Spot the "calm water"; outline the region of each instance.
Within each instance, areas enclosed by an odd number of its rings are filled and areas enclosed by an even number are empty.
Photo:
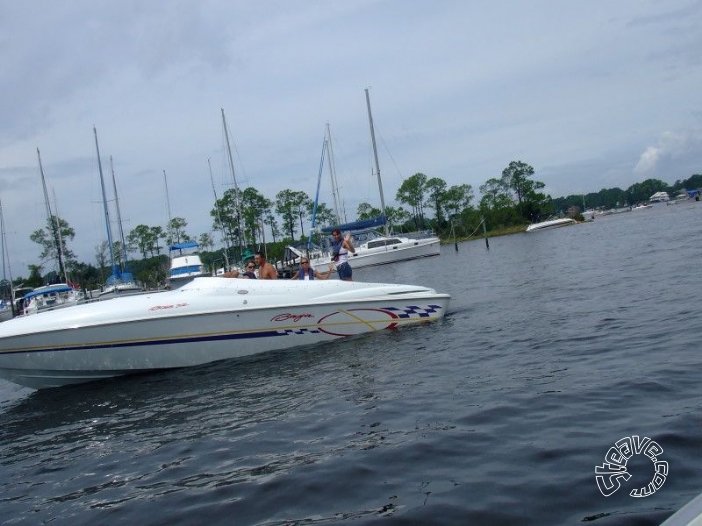
[[[560,230],[491,238],[489,252],[482,241],[445,246],[440,257],[354,272],[358,280],[423,283],[452,294],[451,314],[441,323],[285,353],[51,391],[34,392],[0,381],[0,522],[6,524],[338,524],[574,524],[627,525],[658,524],[702,490],[702,426],[700,276],[702,256],[702,202],[631,212]],[[594,471],[616,440],[633,435],[650,437],[661,445],[670,470],[664,486],[650,498],[631,498],[628,491],[646,485],[653,475],[652,463],[635,456],[628,465],[633,478],[611,497],[604,497],[597,488]]]

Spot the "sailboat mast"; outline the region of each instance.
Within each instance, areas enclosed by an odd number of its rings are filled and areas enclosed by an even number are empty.
[[[381,211],[386,220],[384,227],[385,236],[389,235],[383,189],[379,165],[377,149],[370,101],[368,87],[365,91],[368,113],[370,128],[375,164],[378,183],[381,207]]]
[[[109,159],[112,178],[113,188],[117,218],[118,225],[119,229],[120,239],[122,247],[122,263],[125,267],[127,263],[127,248],[123,228],[120,208],[119,204],[118,195],[113,164],[113,159],[111,155]]]
[[[171,226],[172,218],[170,204],[169,193],[166,173],[164,168],[163,173],[165,190],[167,213],[168,221],[167,226],[167,230],[170,238],[169,243],[174,243],[173,234],[171,231]]]
[[[327,151],[328,142],[325,136],[323,144],[320,160],[315,198],[313,205],[311,226],[307,244],[308,258],[309,256],[309,252],[312,247],[312,240],[315,229],[319,197],[321,182],[321,177],[323,172],[324,158],[326,149]]]
[[[224,131],[231,174],[234,186],[235,194],[234,198],[236,214],[237,214],[238,232],[237,237],[240,250],[240,258],[243,253],[243,247],[241,231],[241,220],[240,195],[237,180],[235,174],[232,152],[231,151],[228,129],[226,122],[225,114],[223,108],[221,109]]]
[[[52,193],[56,209],[55,220],[57,226],[56,233],[57,231],[58,246],[61,247],[63,246],[63,242],[60,227],[60,218],[57,201],[54,189],[52,187]],[[62,256],[59,260],[60,269],[64,277],[65,283],[68,283],[68,277]]]
[[[229,249],[227,237],[224,224],[221,219],[220,211],[217,202],[218,200],[213,177],[210,159],[207,159],[208,165],[209,173],[215,201],[215,206],[216,216],[217,222],[221,230],[222,234],[222,239],[224,246],[225,269],[229,271],[229,262],[228,255]]]
[[[0,201],[0,234],[2,243],[3,275],[3,281],[7,281],[7,275],[9,275],[9,284],[11,305],[14,310],[15,297],[12,281],[12,275],[9,254],[6,244],[6,235],[3,211],[1,200]]]
[[[109,209],[106,195],[104,179],[99,149],[96,127],[94,126],[94,132],[96,149],[101,187],[107,234],[112,272],[112,276],[116,278],[118,274],[115,262],[110,220],[109,213]]]
[[[327,140],[326,144],[328,152],[330,180],[331,178],[332,193],[337,224],[341,224],[343,223],[340,212],[340,203],[335,167],[333,149],[329,123],[326,123]]]
[[[51,211],[47,188],[39,148],[37,148],[38,161],[40,173],[45,201],[48,223],[52,231],[55,247],[56,247],[59,270],[63,275],[64,281],[68,283],[68,278],[65,271],[63,260],[63,255],[60,237],[60,223],[58,217],[54,217]]]

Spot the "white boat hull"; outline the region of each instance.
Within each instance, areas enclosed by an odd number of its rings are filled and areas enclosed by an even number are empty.
[[[561,218],[559,219],[554,219],[532,224],[527,227],[526,232],[532,232],[562,227],[572,225],[577,223],[576,221],[570,218]]]
[[[353,268],[360,268],[409,260],[423,257],[436,256],[440,254],[440,241],[438,237],[418,239],[409,239],[403,243],[374,248],[366,248],[362,246],[357,250],[356,254],[349,254],[349,261]]]
[[[376,284],[337,281],[265,281],[218,278],[198,278],[194,282],[174,291],[121,298],[10,320],[0,325],[0,376],[18,384],[37,389],[55,387],[132,373],[198,365],[219,360],[308,345],[366,333],[436,320],[444,316],[451,296],[421,286]]]
[[[415,239],[409,238],[401,238],[403,242],[390,245],[371,248],[367,248],[367,243],[356,247],[356,253],[348,253],[348,260],[354,270],[366,267],[388,264],[420,258],[440,255],[440,239],[436,237]],[[311,264],[316,270],[326,272],[331,260],[329,256],[318,258],[311,258]]]

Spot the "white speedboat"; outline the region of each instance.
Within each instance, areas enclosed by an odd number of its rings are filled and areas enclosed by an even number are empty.
[[[574,219],[570,218],[560,218],[558,219],[552,219],[532,224],[527,227],[526,232],[532,232],[567,226],[572,225],[577,223]]]
[[[61,386],[133,373],[198,365],[219,360],[308,345],[366,333],[436,320],[444,317],[451,296],[422,286],[339,281],[251,280],[208,277],[198,278],[174,291],[131,296],[47,312],[40,315],[16,318],[0,324],[0,376],[21,385],[37,389]]]

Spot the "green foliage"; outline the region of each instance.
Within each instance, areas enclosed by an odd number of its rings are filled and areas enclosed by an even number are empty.
[[[176,243],[187,242],[192,240],[189,235],[185,231],[185,227],[187,227],[187,221],[183,218],[175,217],[168,221],[166,233],[166,242],[169,246]]]
[[[396,194],[396,200],[411,207],[416,229],[418,230],[425,227],[424,220],[424,211],[427,176],[422,173],[416,173],[403,181]]]
[[[434,208],[437,226],[440,227],[444,224],[444,204],[447,186],[446,182],[442,179],[435,177],[428,179],[425,185],[425,188],[428,194],[427,202],[429,207]]]
[[[242,214],[244,221],[244,238],[246,243],[256,244],[259,239],[262,239],[261,226],[264,217],[270,214],[273,203],[262,195],[254,187],[248,187],[242,193]]]
[[[334,211],[327,207],[325,203],[318,203],[317,208],[315,222],[316,220],[315,226],[317,227],[334,226],[336,219]],[[310,201],[308,205],[308,214],[311,219],[314,209],[314,202]]]
[[[658,179],[648,179],[640,183],[635,183],[625,190],[616,187],[582,195],[578,194],[553,199],[553,207],[557,210],[566,210],[574,205],[583,208],[611,209],[620,207],[637,205],[637,203],[647,201],[657,191],[667,191],[672,197],[684,190],[690,190],[702,187],[702,174],[694,174],[688,179],[676,181],[672,186]]]
[[[41,274],[42,266],[38,265],[30,264],[28,267],[30,273],[28,279],[24,280],[24,284],[28,287],[35,288],[44,285],[44,280]]]
[[[77,283],[86,289],[90,290],[98,288],[105,282],[104,274],[97,268],[88,264],[76,262],[72,264],[69,270],[72,282]]]
[[[380,216],[381,214],[381,210],[372,206],[372,205],[366,202],[363,202],[358,205],[357,212],[357,220],[365,220]]]
[[[517,208],[522,218],[533,221],[540,219],[542,215],[547,215],[552,212],[549,202],[551,197],[537,191],[545,187],[544,182],[536,181],[531,179],[534,173],[533,167],[521,161],[513,161],[502,172],[502,184],[513,191],[517,202]]]
[[[46,229],[39,229],[33,232],[30,236],[30,240],[41,245],[43,250],[38,258],[43,262],[53,260],[57,262],[57,268],[62,269],[75,259],[75,254],[67,247],[67,242],[73,240],[75,236],[75,232],[66,221],[57,217],[52,215],[46,222]]]
[[[279,191],[276,195],[276,212],[282,217],[285,228],[291,240],[295,241],[296,223],[299,216],[301,235],[304,235],[303,219],[307,214],[311,200],[305,192],[288,190]]]
[[[574,206],[593,208],[613,208],[645,201],[656,191],[666,191],[673,196],[683,191],[702,187],[702,173],[670,185],[658,179],[647,179],[626,189],[610,188],[583,195],[573,195],[554,199],[543,193],[544,183],[533,179],[535,169],[522,161],[511,161],[499,177],[492,177],[479,187],[481,198],[476,208],[472,204],[475,197],[471,185],[461,184],[449,187],[443,179],[416,173],[403,182],[396,194],[397,201],[408,206],[410,211],[402,207],[386,207],[388,221],[393,230],[408,231],[431,227],[444,236],[482,234],[481,223],[483,217],[489,231],[519,229],[528,221],[532,221],[552,213],[563,212]],[[221,232],[229,247],[227,257],[231,262],[240,260],[242,247],[265,251],[269,260],[282,259],[286,244],[294,241],[299,226],[300,239],[305,240],[304,220],[311,217],[313,202],[305,192],[284,189],[277,193],[275,202],[269,200],[251,186],[240,193],[235,189],[227,190],[221,199],[216,200],[210,213],[214,220],[214,230]],[[164,285],[169,264],[168,257],[161,254],[162,248],[173,242],[182,242],[192,239],[185,231],[188,222],[183,218],[174,218],[167,226],[168,235],[162,226],[139,225],[127,235],[127,252],[136,252],[141,258],[129,261],[129,271],[147,286],[155,287]],[[101,287],[110,271],[109,248],[106,241],[95,248],[95,266],[77,262],[66,244],[76,236],[73,229],[62,219],[56,229],[56,218],[51,218],[44,229],[33,232],[30,239],[42,246],[41,262],[57,258],[62,253],[71,280],[89,289]],[[225,247],[213,251],[217,244],[209,232],[197,236],[203,263],[212,269],[224,266]],[[34,287],[44,284],[52,273],[42,276],[42,265],[29,265],[30,277],[23,282]],[[317,208],[317,226],[330,226],[336,222],[334,214],[323,202]],[[366,219],[380,215],[380,210],[368,203],[360,203],[356,219]],[[261,223],[270,227],[273,241],[264,239]],[[114,247],[117,260],[123,260],[121,247],[118,241]],[[434,211],[434,217],[428,221],[423,211],[428,207]]]

